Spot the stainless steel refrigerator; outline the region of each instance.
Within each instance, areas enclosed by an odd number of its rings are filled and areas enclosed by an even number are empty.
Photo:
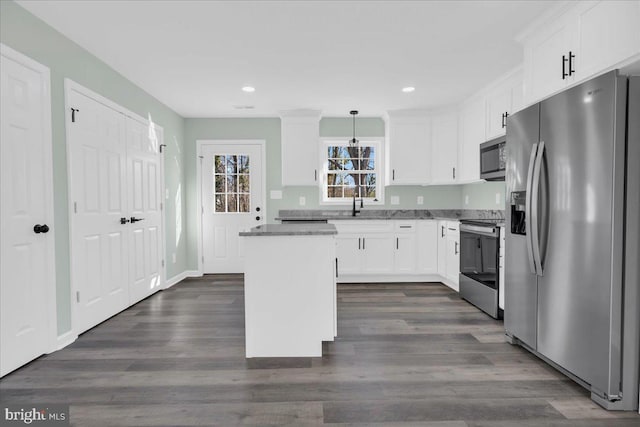
[[[593,400],[607,409],[638,410],[640,318],[639,266],[640,212],[640,77],[626,77],[612,71],[544,100],[509,117],[507,129],[505,292],[505,330],[512,343],[521,345],[589,389]]]

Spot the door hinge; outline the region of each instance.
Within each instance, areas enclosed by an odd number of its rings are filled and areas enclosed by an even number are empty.
[[[161,262],[161,266],[164,267],[165,266],[165,262],[163,259]]]
[[[73,123],[75,123],[75,113],[80,111],[78,110],[80,109],[78,109],[71,107],[71,118]]]
[[[80,301],[80,293],[78,290],[76,293],[76,300],[78,304]]]
[[[74,213],[77,213],[77,202],[74,202]]]
[[[160,210],[163,210],[163,202],[160,202]]]

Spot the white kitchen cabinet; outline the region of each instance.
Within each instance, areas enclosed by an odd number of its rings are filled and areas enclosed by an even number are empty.
[[[507,117],[522,108],[523,96],[523,79],[521,70],[518,70],[507,77],[491,90],[488,92],[486,100],[486,139],[489,140],[505,134],[506,130]]]
[[[464,183],[480,181],[479,152],[479,148],[480,144],[486,141],[486,107],[484,98],[477,97],[465,103],[460,110],[459,137],[459,158],[458,162],[459,168],[458,183]]]
[[[525,87],[524,100],[526,104],[531,104],[571,85],[613,68],[640,55],[640,1],[607,1],[594,1],[570,2],[558,9],[557,15],[535,28],[529,30],[523,39],[524,49],[524,75]]]
[[[363,259],[364,259],[362,272],[366,274],[385,274],[392,273],[394,269],[394,241],[393,236],[387,233],[370,233],[363,235],[362,248]]]
[[[343,234],[339,232],[336,241],[336,252],[338,260],[338,276],[361,273],[362,269],[361,240],[361,235]]]
[[[319,167],[318,153],[320,112],[303,110],[303,111],[281,112],[281,148],[282,170],[282,186],[308,186],[317,185],[318,181]]]
[[[447,221],[443,220],[437,221],[437,250],[438,254],[437,261],[437,273],[444,278],[447,274]]]
[[[403,113],[389,112],[386,119],[387,151],[388,160],[387,185],[421,185],[429,183],[431,176],[431,123],[427,114],[420,112]]]
[[[446,257],[446,277],[449,281],[447,284],[451,286],[454,290],[458,291],[460,264],[460,245],[459,222],[447,221],[447,229],[446,248],[447,252]]]
[[[394,272],[401,274],[411,274],[416,272],[417,250],[416,225],[416,221],[395,221],[394,230]]]
[[[421,220],[417,222],[417,248],[416,271],[421,274],[438,274],[438,248],[439,230],[438,221],[432,220]]]
[[[458,117],[456,112],[436,115],[432,117],[432,134],[431,175],[430,184],[449,184],[456,183],[457,179],[458,159]]]

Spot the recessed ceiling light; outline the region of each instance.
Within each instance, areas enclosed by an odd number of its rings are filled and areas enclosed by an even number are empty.
[[[253,92],[255,92],[255,88],[251,86],[244,86],[243,88],[242,86],[242,91],[250,93]]]
[[[406,87],[402,88],[402,92],[407,93],[413,92],[415,91],[415,87],[408,86],[410,87]]]

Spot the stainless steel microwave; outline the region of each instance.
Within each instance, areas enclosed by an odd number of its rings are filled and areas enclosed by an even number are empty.
[[[493,181],[505,181],[506,157],[505,147],[506,143],[506,136],[502,136],[488,141],[480,145],[480,178],[483,179]]]

